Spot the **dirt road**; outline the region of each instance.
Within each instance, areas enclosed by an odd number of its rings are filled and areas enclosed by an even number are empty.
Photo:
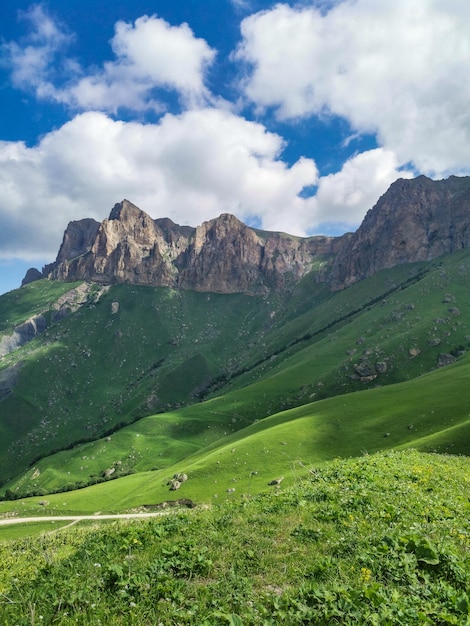
[[[118,514],[107,514],[64,516],[49,516],[27,517],[13,517],[0,519],[0,526],[15,524],[41,522],[59,521],[78,522],[84,520],[98,520],[141,519],[161,516],[167,514],[168,510],[150,513]]]

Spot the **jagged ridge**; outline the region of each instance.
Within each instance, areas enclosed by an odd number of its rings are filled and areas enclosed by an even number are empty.
[[[195,228],[177,225],[167,218],[153,220],[150,216],[127,200],[115,205],[110,214],[101,224],[91,219],[71,222],[67,228],[56,261],[45,267],[41,275],[30,271],[24,282],[41,277],[68,281],[83,280],[105,284],[125,282],[156,286],[165,286],[209,292],[263,294],[270,290],[283,291],[314,269],[318,281],[329,283],[332,289],[340,289],[397,264],[428,260],[470,245],[470,177],[452,177],[437,182],[421,175],[417,179],[396,181],[368,213],[357,231],[338,237],[319,236],[304,238],[250,228],[232,215],[224,214]]]

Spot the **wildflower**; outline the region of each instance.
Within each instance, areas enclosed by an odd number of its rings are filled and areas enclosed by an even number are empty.
[[[366,583],[370,580],[371,576],[372,573],[370,569],[363,567],[361,569],[361,582]]]

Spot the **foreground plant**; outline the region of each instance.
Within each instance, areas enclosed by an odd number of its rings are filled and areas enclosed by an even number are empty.
[[[470,623],[469,459],[464,458],[406,452],[373,455],[346,461],[336,461],[318,469],[312,469],[307,480],[300,480],[295,487],[202,510],[175,513],[158,520],[115,524],[101,528],[68,530],[34,539],[19,540],[0,544],[0,622],[6,626],[38,624],[132,624],[257,625],[280,624],[365,624],[380,625],[449,624],[462,625]]]

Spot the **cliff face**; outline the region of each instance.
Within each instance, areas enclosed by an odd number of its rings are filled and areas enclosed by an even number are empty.
[[[331,255],[337,246],[335,238],[317,237],[304,239],[278,233],[268,233],[251,229],[232,215],[224,214],[195,228],[175,224],[167,218],[155,220],[125,199],[113,208],[109,217],[94,228],[84,221],[69,223],[56,262],[45,268],[45,275],[50,278],[70,281],[83,279],[99,283],[129,282],[135,284],[165,286],[224,293],[242,292],[259,294],[271,289],[282,289],[309,272],[317,255]],[[86,233],[81,232],[86,226]]]
[[[359,229],[344,241],[332,265],[329,281],[333,288],[339,289],[372,275],[382,269],[390,268],[399,264],[430,260],[438,256],[470,246],[470,177],[460,178],[454,177],[436,182],[421,176],[411,180],[398,179],[366,215]]]
[[[195,228],[177,225],[167,218],[155,220],[127,200],[115,205],[108,218],[100,224],[93,220],[72,221],[67,228],[56,261],[44,269],[43,275],[53,279],[68,280],[85,280],[105,284],[123,282],[225,293],[241,292],[261,294],[273,289],[282,292],[314,268],[317,280],[328,283],[334,289],[341,289],[381,270],[399,264],[426,260],[470,246],[470,177],[434,181],[422,176],[412,180],[397,180],[368,213],[357,231],[340,237],[314,237],[304,238],[252,229],[232,215],[224,214]]]

